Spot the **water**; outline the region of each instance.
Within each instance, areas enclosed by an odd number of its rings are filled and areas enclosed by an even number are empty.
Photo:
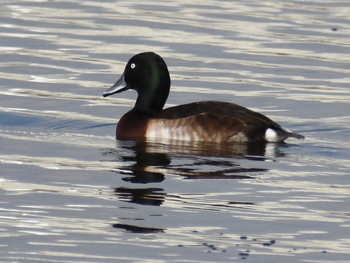
[[[0,161],[1,165],[0,184],[0,262],[7,262],[344,262],[348,262],[350,255],[349,203],[350,199],[350,141],[350,94],[349,89],[350,33],[349,20],[350,4],[346,1],[235,1],[178,1],[166,2],[148,1],[141,4],[130,1],[71,1],[1,1],[0,20]],[[165,58],[171,74],[173,84],[167,106],[202,100],[232,101],[266,114],[287,128],[307,136],[305,141],[290,140],[286,145],[243,145],[231,146],[116,142],[114,138],[115,125],[120,117],[134,105],[135,94],[130,91],[111,98],[102,98],[101,93],[117,80],[130,56],[143,51],[155,51]]]

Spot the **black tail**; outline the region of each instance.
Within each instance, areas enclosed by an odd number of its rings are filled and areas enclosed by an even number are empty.
[[[290,137],[291,137],[299,139],[305,139],[305,136],[302,135],[297,133],[287,132],[286,132],[289,138]]]

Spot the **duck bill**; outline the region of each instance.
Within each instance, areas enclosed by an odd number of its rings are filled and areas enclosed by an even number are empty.
[[[124,74],[120,77],[120,78],[113,86],[109,88],[103,93],[103,97],[107,97],[108,96],[113,95],[113,94],[122,92],[128,89],[130,89],[129,88],[125,81]]]

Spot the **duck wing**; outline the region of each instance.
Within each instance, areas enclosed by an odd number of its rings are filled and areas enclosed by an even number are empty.
[[[304,136],[286,131],[277,123],[263,115],[236,104],[224,102],[210,101],[203,101],[172,107],[165,109],[152,118],[149,124],[149,130],[152,131],[152,137],[165,137],[165,134],[174,139],[189,140],[199,140],[217,142],[251,142],[282,141],[289,137],[294,137],[300,139]]]

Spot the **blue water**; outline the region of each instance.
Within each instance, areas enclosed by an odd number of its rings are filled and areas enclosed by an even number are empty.
[[[0,262],[321,262],[348,262],[350,255],[349,205],[350,201],[350,141],[350,93],[349,89],[350,33],[349,20],[350,4],[345,1],[263,1],[166,2],[148,1],[141,4],[126,1],[1,1],[0,20],[0,239]],[[161,55],[168,64],[172,79],[172,87],[167,106],[202,100],[217,100],[234,102],[266,114],[286,128],[306,136],[305,141],[289,140],[286,144],[248,145],[173,144],[124,142],[114,140],[115,126],[121,116],[133,107],[136,94],[130,91],[108,98],[102,98],[102,92],[116,81],[130,56],[143,51],[153,51]]]

